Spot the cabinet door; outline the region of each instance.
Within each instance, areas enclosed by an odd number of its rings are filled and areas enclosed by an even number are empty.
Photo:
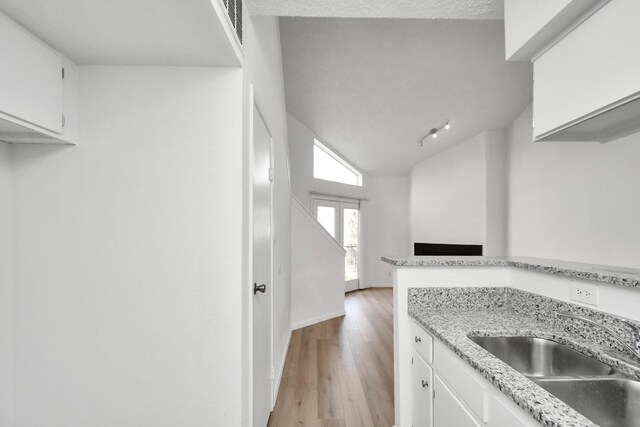
[[[520,408],[513,402],[509,400],[504,396],[496,395],[491,401],[491,420],[489,424],[490,427],[535,427],[541,425]]]
[[[2,56],[0,63],[0,112],[25,121],[57,133],[62,133],[62,60],[57,54],[33,37],[12,21],[0,14],[0,49]]]
[[[466,410],[462,404],[436,374],[434,378],[433,416],[434,418],[433,427],[480,427],[472,415]]]
[[[637,21],[640,14],[640,0],[616,0],[608,3],[534,62],[534,76],[533,110],[535,121],[534,137],[538,139],[553,131],[586,118],[623,100],[637,97],[640,91],[640,57],[637,53],[637,42],[640,38],[640,26]]]
[[[412,379],[412,427],[431,427],[433,398],[432,391],[432,370],[422,358],[415,351],[413,352]]]

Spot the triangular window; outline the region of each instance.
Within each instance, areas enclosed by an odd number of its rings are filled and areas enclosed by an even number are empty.
[[[362,174],[338,155],[327,147],[317,140],[314,140],[314,168],[313,172],[314,178],[326,180],[351,185],[362,186]]]

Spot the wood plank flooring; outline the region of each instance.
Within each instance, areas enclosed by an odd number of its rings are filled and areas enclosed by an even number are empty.
[[[346,316],[334,319],[293,331],[275,408],[270,418],[268,426],[360,427],[390,427],[394,425],[393,352],[393,313],[391,288],[373,288],[365,290],[351,292],[346,295]]]

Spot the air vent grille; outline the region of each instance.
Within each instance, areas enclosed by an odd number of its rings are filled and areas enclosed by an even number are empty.
[[[236,31],[236,33],[241,43],[242,43],[243,39],[243,13],[242,0],[223,0],[224,5],[227,9],[230,19]]]

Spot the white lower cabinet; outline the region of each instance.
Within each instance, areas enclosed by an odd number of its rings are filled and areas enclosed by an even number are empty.
[[[532,418],[504,396],[496,395],[491,400],[490,408],[491,414],[491,421],[489,425],[492,427],[522,427],[539,426]]]
[[[416,323],[411,329],[411,347],[410,391],[411,411],[403,420],[410,418],[410,423],[402,421],[401,427],[540,427],[539,423],[519,407],[507,396],[494,386],[439,340],[435,339]]]
[[[432,427],[433,386],[432,375],[432,368],[414,351],[412,359],[412,427]]]
[[[466,410],[462,403],[458,400],[454,394],[444,383],[437,374],[434,377],[434,391],[435,393],[433,403],[434,427],[480,427],[479,423],[475,421],[474,417]]]

